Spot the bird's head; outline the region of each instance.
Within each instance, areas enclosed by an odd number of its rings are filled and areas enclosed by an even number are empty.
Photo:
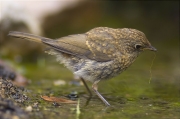
[[[138,30],[134,29],[127,28],[123,28],[121,29],[117,29],[119,30],[119,34],[118,34],[120,39],[119,40],[119,45],[120,43],[123,48],[124,46],[124,51],[127,53],[131,53],[135,54],[134,53],[138,54],[143,51],[146,50],[157,51],[156,48],[153,47],[146,37],[144,33]]]

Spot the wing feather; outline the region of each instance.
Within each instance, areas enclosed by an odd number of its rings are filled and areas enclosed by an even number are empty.
[[[60,38],[56,40],[50,40],[42,39],[42,42],[52,47],[54,50],[62,52],[79,57],[80,58],[86,58],[94,60],[103,62],[105,61],[109,61],[111,60],[107,55],[103,53],[98,51],[92,52],[89,48],[86,43],[87,39],[87,38],[86,34],[75,34],[77,35],[72,35],[65,37]]]

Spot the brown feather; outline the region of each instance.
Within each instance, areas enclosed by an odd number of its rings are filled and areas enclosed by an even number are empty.
[[[84,34],[79,34],[77,35],[72,35],[65,37],[60,38],[56,40],[46,40],[42,39],[42,42],[52,47],[54,50],[62,52],[76,56],[80,58],[87,58],[92,59],[94,60],[103,62],[104,61],[109,61],[110,59],[107,55],[103,53],[96,50],[96,51],[92,53],[92,52],[89,48],[86,43],[87,39],[87,36]]]

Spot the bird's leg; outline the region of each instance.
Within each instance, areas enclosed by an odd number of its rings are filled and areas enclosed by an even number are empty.
[[[103,97],[98,91],[98,85],[96,84],[100,81],[97,81],[93,83],[92,88],[93,90],[98,96],[105,104],[106,106],[110,106],[110,105]]]
[[[91,97],[92,95],[92,94],[88,86],[83,78],[80,78],[86,88],[90,95]]]

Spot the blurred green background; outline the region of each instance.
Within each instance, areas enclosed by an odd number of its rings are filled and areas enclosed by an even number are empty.
[[[115,118],[119,116],[126,118],[133,118],[140,114],[139,118],[144,118],[145,111],[146,111],[155,115],[150,115],[154,118],[165,118],[165,116],[171,118],[180,118],[180,107],[180,58],[179,27],[179,1],[76,1],[76,2],[51,13],[44,14],[43,19],[40,20],[40,25],[41,32],[37,33],[37,34],[32,31],[24,20],[14,20],[13,17],[4,17],[0,22],[0,59],[11,62],[17,67],[21,67],[24,71],[24,75],[34,81],[38,81],[34,79],[48,79],[49,83],[55,79],[61,78],[68,82],[74,77],[67,69],[55,62],[55,57],[47,55],[42,51],[46,48],[42,45],[8,37],[7,35],[9,31],[16,31],[27,32],[55,39],[72,34],[84,33],[93,28],[101,26],[115,28],[134,28],[144,32],[151,43],[158,51],[155,59],[151,68],[151,63],[154,57],[154,53],[147,51],[141,54],[131,67],[126,71],[117,77],[111,80],[102,82],[99,85],[100,92],[105,93],[112,104],[118,105],[120,100],[118,96],[126,98],[129,102],[135,100],[136,105],[130,105],[124,108],[131,111],[127,111],[127,115],[123,113],[116,113],[119,112],[115,109],[114,113],[105,116],[103,115],[95,118]],[[136,99],[139,97],[147,97],[152,99],[147,103],[156,105],[155,111],[149,110],[145,107],[147,110],[140,109],[140,113],[135,111],[139,106]],[[164,108],[159,108],[159,103],[166,102],[170,108],[166,109],[161,105]],[[92,117],[95,112],[88,112],[84,109],[84,113]],[[68,86],[67,93],[75,89]],[[57,5],[66,2],[64,1],[60,2],[55,1]],[[160,110],[161,114],[156,114],[156,110]],[[40,5],[44,2],[34,2],[39,5]],[[152,74],[152,77],[150,84],[149,81]],[[150,75],[150,66],[152,73]],[[11,13],[18,15],[19,13]],[[56,91],[61,89],[59,87]],[[82,115],[83,118],[86,115]],[[92,107],[88,108],[91,110]],[[27,14],[27,16],[32,17]],[[99,108],[94,110],[98,110]]]

